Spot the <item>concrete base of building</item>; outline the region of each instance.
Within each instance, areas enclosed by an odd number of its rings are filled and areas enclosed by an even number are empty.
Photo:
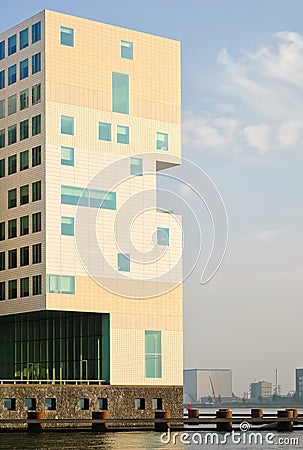
[[[170,411],[172,417],[178,418],[183,416],[183,386],[149,386],[73,385],[47,385],[21,384],[15,385],[1,384],[0,389],[0,419],[4,420],[19,419],[27,419],[29,410],[45,413],[45,419],[55,419],[52,423],[45,422],[45,428],[59,428],[92,427],[91,422],[83,423],[73,423],[72,419],[92,419],[92,413],[103,410],[107,410],[109,419],[123,419],[117,423],[109,423],[108,428],[125,427],[154,426],[153,422],[140,422],[140,419],[154,419],[156,410]],[[27,423],[4,423],[0,423],[0,428],[19,428],[27,429]],[[69,419],[71,422],[62,422],[62,419]],[[122,421],[124,419],[134,419],[129,422]]]

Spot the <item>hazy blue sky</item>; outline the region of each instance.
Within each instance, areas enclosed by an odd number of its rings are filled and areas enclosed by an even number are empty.
[[[268,379],[274,381],[274,370],[278,367],[283,391],[293,390],[294,384],[294,367],[303,366],[303,356],[301,351],[302,331],[302,293],[303,283],[302,244],[303,212],[302,199],[303,75],[303,1],[257,0],[237,1],[199,0],[109,1],[29,1],[6,2],[5,13],[0,16],[1,31],[46,8],[168,37],[182,41],[182,76],[184,155],[204,169],[214,181],[224,198],[230,222],[230,240],[227,255],[221,269],[212,281],[205,286],[199,284],[200,273],[198,268],[185,283],[184,313],[185,367],[208,367],[232,368],[234,376],[234,392],[239,395],[248,390],[248,383],[257,379]],[[188,248],[195,245],[189,235],[185,241]]]

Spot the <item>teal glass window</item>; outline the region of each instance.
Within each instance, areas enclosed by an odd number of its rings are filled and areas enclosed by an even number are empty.
[[[52,411],[56,410],[56,398],[45,398],[45,410],[54,410]]]
[[[28,108],[29,104],[29,99],[28,101],[29,96],[28,93],[28,89],[26,89],[20,92],[20,110],[24,110],[24,109]]]
[[[17,172],[17,155],[15,154],[10,156],[9,155],[8,162],[8,175],[9,175],[13,174]]]
[[[5,282],[0,282],[0,300],[2,301],[6,299],[6,295]]]
[[[20,236],[26,235],[29,234],[29,217],[27,214],[26,216],[20,217]]]
[[[74,218],[72,217],[61,217],[61,235],[70,236],[74,236]]]
[[[29,43],[28,36],[28,28],[25,29],[21,31],[19,36],[20,38],[20,50],[21,50],[27,47]]]
[[[157,230],[157,244],[159,245],[168,246],[169,244],[169,228],[158,227]]]
[[[40,40],[41,40],[41,23],[40,21],[32,25],[32,43],[34,43]]]
[[[20,62],[20,80],[24,79],[24,78],[28,77],[29,73],[29,68],[28,59],[26,59]]]
[[[64,134],[70,135],[74,135],[74,117],[68,116],[61,116],[61,133]]]
[[[16,75],[16,63],[8,68],[8,85],[10,85],[16,83],[17,80]]]
[[[4,401],[4,408],[5,410],[14,411],[16,408],[16,399],[14,398],[5,398]]]
[[[134,43],[122,40],[121,41],[120,47],[121,53],[121,58],[130,59],[128,60],[133,60],[133,44]]]
[[[138,410],[145,410],[145,398],[136,398],[135,401],[135,409]]]
[[[27,277],[25,278],[21,278],[20,281],[20,297],[28,297],[29,295],[29,278]]]
[[[108,123],[99,122],[99,140],[110,141],[111,141],[111,125],[112,124]]]
[[[41,115],[37,115],[37,116],[32,117],[32,136],[36,135],[41,133]]]
[[[63,45],[71,47],[74,47],[74,29],[61,26],[60,29],[60,44]]]
[[[5,116],[5,99],[1,99],[3,100],[0,100],[0,119],[4,118]]]
[[[11,239],[17,237],[17,219],[12,219],[8,221],[8,239]]]
[[[129,144],[129,128],[130,127],[126,126],[117,125],[117,143],[125,144]]]
[[[3,71],[0,71],[0,89],[6,88],[5,87],[5,70],[1,70]]]
[[[113,72],[112,75],[112,111],[118,113],[129,114],[129,75]]]
[[[163,409],[163,405],[162,398],[153,398],[152,401],[152,409],[155,410],[161,410]]]
[[[20,141],[28,138],[29,136],[29,123],[28,119],[25,120],[20,122]]]
[[[20,187],[20,205],[28,204],[29,202],[29,185],[25,185]]]
[[[41,54],[40,52],[32,56],[32,74],[34,74],[40,71],[41,71]]]
[[[61,146],[61,164],[64,165],[70,166],[74,166],[74,148]]]
[[[9,292],[9,299],[12,299],[17,298],[17,279],[13,279],[15,280],[11,280],[8,282]]]
[[[9,56],[14,53],[16,53],[17,47],[17,38],[16,34],[8,38],[8,56]]]
[[[116,208],[116,193],[102,190],[84,189],[79,187],[67,186],[61,186],[61,204],[77,205],[96,208],[115,210]]]
[[[63,294],[67,294],[74,295],[75,293],[75,277],[73,276],[64,276],[49,274],[51,275],[47,275],[47,293]]]
[[[0,178],[6,177],[5,176],[5,158],[4,158],[0,160]]]
[[[34,202],[40,200],[41,200],[41,181],[37,181],[37,182],[32,183],[32,202]]]
[[[1,129],[3,130],[0,130],[0,148],[6,147],[5,146],[5,129]]]
[[[20,152],[20,171],[21,171],[25,170],[29,168],[29,152],[30,151],[26,150],[22,152]]]
[[[130,174],[133,175],[138,176],[142,176],[143,172],[143,162],[142,158],[138,158],[132,157],[130,159]]]
[[[83,188],[68,186],[61,186],[61,203],[64,204],[74,205],[87,206],[87,208],[89,204],[88,195],[88,190]]]
[[[16,94],[11,95],[13,96],[8,97],[8,115],[12,115],[12,114],[16,113],[17,109],[17,105]]]
[[[168,151],[168,135],[167,133],[157,132],[156,135],[156,146],[157,150],[163,150]]]
[[[0,241],[6,240],[5,239],[5,222],[1,222],[0,225]]]
[[[33,276],[32,281],[32,294],[35,295],[41,295],[42,293],[42,276],[40,275],[35,275],[37,276]]]
[[[17,206],[17,189],[15,188],[8,191],[8,209],[9,209],[13,208]]]
[[[112,192],[97,190],[90,189],[89,192],[89,206],[93,208],[98,208],[114,210],[116,209],[116,193]]]
[[[118,271],[129,272],[130,272],[130,256],[131,255],[127,254],[118,253]]]
[[[0,44],[0,60],[4,59],[5,57],[5,41],[1,41]]]
[[[32,105],[34,105],[40,102],[41,100],[41,85],[40,83],[38,84],[33,86],[32,89]]]
[[[21,247],[20,250],[20,265],[21,267],[28,266],[29,264],[29,246],[25,246],[27,247]]]
[[[98,398],[97,401],[97,406],[98,410],[108,410],[108,399],[104,397],[105,398]]]
[[[146,378],[162,378],[162,352],[161,335],[161,331],[149,330],[145,330],[145,374]]]
[[[41,146],[37,146],[33,148],[32,149],[32,167],[34,167],[40,165],[41,165]]]
[[[17,126],[15,125],[13,125],[8,128],[8,145],[9,145],[13,144],[17,142]]]
[[[41,212],[36,213],[32,214],[32,233],[39,232],[41,231]]]

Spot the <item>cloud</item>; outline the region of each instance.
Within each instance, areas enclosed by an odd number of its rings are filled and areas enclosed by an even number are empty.
[[[247,152],[263,155],[271,151],[277,151],[294,150],[300,148],[303,136],[303,80],[303,35],[287,31],[274,34],[270,43],[261,47],[254,52],[243,51],[237,59],[233,59],[227,49],[222,49],[218,54],[218,98],[226,100],[218,102],[213,97],[213,103],[210,107],[209,98],[206,104],[206,110],[202,113],[189,112],[184,116],[184,143],[195,150],[230,152]]]
[[[270,243],[281,239],[287,236],[287,232],[285,230],[281,229],[263,229],[255,232],[246,237],[248,238],[248,239],[265,243]]]

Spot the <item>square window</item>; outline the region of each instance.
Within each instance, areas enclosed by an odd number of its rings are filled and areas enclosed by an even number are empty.
[[[41,115],[37,115],[37,116],[32,117],[32,136],[36,135],[41,133]]]
[[[32,290],[33,295],[41,295],[42,291],[42,276],[40,275],[35,275],[37,276],[33,276],[33,292]]]
[[[28,95],[28,89],[26,89],[20,92],[20,110],[22,110],[28,108],[29,104]]]
[[[41,40],[41,23],[40,21],[32,25],[32,43],[34,43],[40,40]]]
[[[63,294],[67,294],[74,295],[75,293],[75,277],[73,276],[61,276],[61,293]]]
[[[41,100],[41,85],[40,83],[38,84],[33,86],[32,89],[32,105],[34,105],[40,102]]]
[[[14,398],[4,398],[4,409],[10,411],[15,411],[16,409],[16,399]]]
[[[61,26],[60,29],[60,44],[63,45],[71,47],[74,47],[74,29]]]
[[[38,201],[41,200],[41,181],[37,181],[37,182],[32,183],[32,202]]]
[[[78,406],[80,410],[89,410],[89,399],[85,398],[80,398],[78,402]]]
[[[15,280],[11,280],[8,282],[9,294],[9,299],[12,299],[17,298],[17,279],[13,279]]]
[[[157,244],[159,245],[168,246],[169,244],[169,228],[158,227],[157,230]]]
[[[120,44],[121,54],[121,58],[130,59],[128,60],[133,60],[133,44],[134,43],[122,40],[121,41],[121,46]]]
[[[157,150],[163,150],[168,151],[168,134],[166,133],[157,132],[156,135],[156,146]]]
[[[129,272],[130,272],[130,256],[131,255],[127,254],[118,253],[118,271]]]
[[[41,263],[42,257],[42,248],[41,243],[37,244],[34,244],[32,247],[32,264],[36,264]]]
[[[0,282],[0,300],[2,301],[6,299],[6,295],[5,282]]]
[[[6,88],[5,87],[5,70],[1,70],[3,71],[0,71],[0,89]]]
[[[29,185],[25,185],[20,187],[20,204],[21,206],[29,203]]]
[[[112,75],[112,111],[118,113],[129,114],[129,105],[130,101],[129,86],[129,74],[124,74],[113,72]]]
[[[129,144],[129,128],[130,127],[117,125],[117,143],[128,144]]]
[[[5,263],[6,259],[5,256],[5,252],[3,251],[4,252],[0,252],[0,271],[6,270],[5,269]]]
[[[13,189],[8,191],[8,209],[9,209],[13,208],[17,206],[17,189],[15,188]]]
[[[28,36],[28,27],[20,32],[20,50],[21,50],[27,47],[29,43]]]
[[[138,176],[142,176],[143,174],[143,162],[142,158],[138,158],[132,157],[130,159],[130,171],[131,175]]]
[[[8,127],[8,145],[11,145],[17,142],[17,126],[15,125],[11,125],[13,126]]]
[[[0,131],[0,148],[6,147],[5,146],[5,129],[1,130]]]
[[[17,107],[16,94],[12,95],[13,96],[8,97],[8,115],[12,115],[12,114],[16,113],[17,109]]]
[[[32,167],[34,167],[40,165],[41,165],[41,146],[37,146],[37,147],[32,148]]]
[[[14,53],[16,53],[17,48],[16,44],[17,42],[17,38],[16,34],[8,38],[8,56],[9,56]]]
[[[8,239],[14,238],[17,237],[17,219],[12,219],[8,221]]]
[[[29,247],[28,246],[24,247],[21,247],[20,250],[20,265],[21,267],[30,265],[29,264]]]
[[[5,99],[1,99],[3,100],[0,100],[0,119],[4,118],[5,116]]]
[[[99,122],[99,140],[110,141],[111,141],[111,125],[112,124],[108,123]]]
[[[4,59],[5,57],[5,41],[1,41],[0,44],[0,60]]]
[[[135,401],[135,409],[138,410],[145,410],[145,398],[136,398]]]
[[[29,234],[29,216],[28,215],[20,217],[20,236],[26,235]]]
[[[98,398],[97,401],[97,406],[99,410],[108,410],[108,399],[106,398]]]
[[[25,407],[28,411],[29,410],[35,411],[36,409],[36,399],[34,398],[26,398],[25,401]]]
[[[64,165],[70,166],[74,166],[74,148],[61,146],[61,164]]]
[[[63,235],[70,236],[74,236],[74,218],[72,217],[61,217],[61,234]]]
[[[163,406],[162,405],[162,398],[153,398],[152,401],[152,408],[155,410],[162,410]]]
[[[28,60],[29,59],[26,59],[20,62],[20,80],[21,80],[28,77],[29,73],[28,67],[29,69]]]
[[[61,133],[64,134],[70,135],[74,135],[74,117],[68,116],[61,116]]]
[[[4,158],[0,160],[0,178],[6,177],[5,176],[5,158]]]
[[[28,119],[25,120],[20,122],[20,141],[28,138],[29,136],[29,123]]]
[[[8,85],[10,85],[16,83],[17,79],[16,74],[16,64],[14,65],[9,67],[8,70]]]
[[[26,150],[22,152],[20,152],[20,171],[21,171],[25,170],[29,168],[29,152],[30,151]]]
[[[45,398],[45,410],[52,410],[52,411],[56,410],[56,398]]]
[[[13,174],[17,172],[17,155],[15,154],[16,155],[11,155],[8,159],[8,175],[9,175]]]
[[[39,232],[41,231],[41,212],[36,213],[32,214],[32,233]]]
[[[40,52],[32,56],[32,74],[34,74],[40,71],[41,71],[41,54]]]
[[[29,278],[27,277],[25,278],[21,278],[20,281],[20,297],[28,297],[29,295]]]

